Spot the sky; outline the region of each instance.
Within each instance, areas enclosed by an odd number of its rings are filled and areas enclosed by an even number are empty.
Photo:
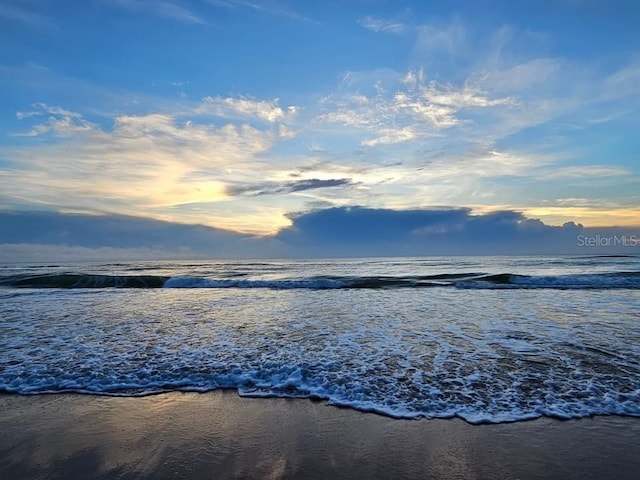
[[[292,0],[3,0],[0,6],[0,216],[0,253],[7,257],[72,248],[83,254],[98,248],[103,255],[163,253],[254,256],[580,251],[579,235],[640,235],[640,3],[633,0],[480,1]]]

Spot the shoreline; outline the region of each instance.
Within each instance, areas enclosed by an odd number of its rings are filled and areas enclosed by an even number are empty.
[[[598,416],[574,420],[560,420],[547,417],[512,423],[472,425],[460,419],[405,420],[328,405],[323,401],[275,398],[243,398],[230,389],[205,393],[175,392],[139,397],[98,396],[68,393],[26,396],[15,394],[0,394],[0,478],[29,478],[339,478],[364,478],[549,479],[599,479],[604,478],[635,479],[640,467],[640,417]]]

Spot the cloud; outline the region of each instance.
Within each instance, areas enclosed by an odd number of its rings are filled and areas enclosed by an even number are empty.
[[[226,187],[226,193],[231,196],[246,195],[256,196],[263,195],[274,195],[301,192],[309,190],[336,187],[341,186],[352,185],[352,181],[346,178],[336,179],[323,179],[325,180],[311,178],[297,181],[281,183],[273,182],[267,182],[249,185],[234,185]]]
[[[621,206],[619,201],[614,202],[614,204],[604,205],[598,203],[591,200],[587,206],[583,206],[583,202],[570,206],[568,206],[562,202],[550,202],[550,204],[537,207],[531,207],[524,209],[527,215],[545,218],[550,222],[561,222],[568,218],[574,218],[579,219],[591,227],[604,228],[612,225],[629,229],[638,228],[638,220],[640,217],[640,208],[636,206],[637,201],[627,207]],[[635,200],[630,199],[631,203]]]
[[[42,141],[25,146],[5,147],[0,152],[6,161],[0,168],[0,174],[7,185],[0,194],[0,200],[9,205],[21,203],[36,208],[55,206],[69,210],[93,212],[116,212],[167,219],[189,218],[188,212],[174,211],[182,205],[206,205],[226,199],[223,181],[245,181],[247,172],[260,171],[258,156],[271,148],[279,134],[269,129],[261,130],[245,124],[226,124],[218,126],[202,121],[195,114],[190,120],[166,113],[115,116],[110,129],[90,123],[79,114],[54,107],[42,107],[48,114],[48,122],[37,124],[27,133],[43,137]],[[212,211],[209,222],[224,225],[223,216]],[[39,122],[40,115],[27,112],[21,117]],[[246,225],[255,225],[254,218],[243,219]]]
[[[415,50],[421,54],[425,54],[429,55],[445,53],[449,56],[453,56],[462,52],[466,49],[468,38],[468,34],[466,29],[460,21],[454,21],[453,23],[446,25],[425,24],[418,27],[418,36],[415,47]]]
[[[621,94],[638,93],[634,88],[640,80],[640,60],[636,60],[629,65],[613,73],[606,79],[609,89],[607,89],[613,93]]]
[[[442,204],[495,208],[512,208],[536,214],[547,221],[592,220],[587,211],[549,210],[554,197],[585,196],[585,185],[596,188],[595,182],[637,184],[637,176],[633,168],[603,164],[601,159],[582,160],[583,152],[560,150],[554,143],[559,135],[547,134],[544,142],[504,143],[514,133],[548,120],[547,115],[567,114],[566,104],[544,100],[552,106],[538,114],[536,108],[544,93],[532,91],[554,80],[566,65],[549,61],[526,67],[538,80],[523,91],[520,75],[499,76],[510,68],[491,70],[492,75],[473,75],[458,85],[430,80],[425,70],[353,72],[346,76],[344,84],[320,103],[321,111],[314,118],[313,105],[284,107],[278,99],[258,99],[250,97],[208,97],[196,104],[186,101],[160,109],[144,107],[152,113],[87,117],[71,109],[42,103],[21,110],[17,116],[26,126],[20,144],[0,147],[0,178],[4,186],[0,198],[4,205],[92,212],[116,212],[175,221],[196,222],[257,233],[268,233],[290,224],[284,213],[303,209],[310,203],[342,206],[356,203],[373,207],[408,208]],[[288,185],[294,175],[303,181],[347,179],[351,182],[324,188],[297,190]],[[596,211],[599,225],[623,215],[628,225],[632,216],[625,205],[612,206],[605,211]],[[628,66],[618,78],[633,76],[633,69]],[[500,76],[504,93],[491,83]],[[550,181],[556,181],[555,191],[550,191]]]
[[[42,262],[48,264],[52,262],[99,261],[133,261],[170,259],[174,260],[185,259],[202,258],[203,254],[199,254],[186,249],[174,251],[155,248],[124,248],[102,247],[94,248],[62,245],[19,243],[0,244],[0,261],[5,263],[22,262]]]
[[[238,258],[281,258],[301,256],[369,256],[487,254],[583,254],[610,253],[639,254],[640,245],[604,245],[602,249],[588,248],[578,242],[580,237],[640,236],[640,228],[586,228],[570,221],[560,226],[551,226],[516,211],[506,210],[475,214],[471,209],[448,207],[400,210],[367,208],[355,206],[326,208],[318,203],[320,209],[290,215],[293,223],[272,236],[253,236],[200,225],[188,225],[120,215],[89,215],[34,212],[0,211],[0,223],[5,227],[0,232],[0,261],[45,261],[119,259]]]
[[[561,74],[564,69],[568,68],[567,61],[557,58],[537,58],[511,66],[507,66],[503,68],[490,68],[485,67],[479,69],[471,75],[471,82],[484,88],[514,94],[531,93],[534,88],[539,87],[543,87],[554,81],[557,76]]]
[[[34,110],[28,111],[20,111],[16,113],[16,117],[21,120],[27,118],[46,115],[46,114],[60,116],[71,118],[80,118],[83,116],[81,114],[67,110],[57,106],[50,106],[44,103],[35,103],[31,105]]]
[[[187,254],[203,253],[220,251],[231,252],[235,243],[252,237],[225,230],[199,225],[186,225],[160,221],[144,218],[119,215],[103,215],[61,214],[53,212],[17,212],[0,212],[0,222],[5,226],[0,233],[0,244],[28,244],[51,245],[92,249],[102,248],[125,249],[148,249],[152,253],[169,252]]]
[[[246,8],[258,12],[265,13],[270,15],[286,17],[296,20],[317,25],[321,25],[321,23],[292,9],[286,5],[275,0],[263,0],[259,1],[241,0],[207,0],[208,3],[217,7],[232,9],[239,9]]]
[[[210,114],[221,117],[228,118],[240,118],[253,117],[271,123],[292,119],[297,114],[298,108],[294,106],[289,106],[284,109],[279,106],[279,99],[268,101],[248,98],[218,97],[205,97],[195,111],[200,114]]]
[[[380,128],[377,133],[376,137],[364,140],[360,144],[366,147],[374,147],[380,145],[389,145],[411,141],[417,138],[421,134],[412,126],[406,126],[408,127],[396,128]]]
[[[499,211],[482,214],[473,214],[470,209],[445,207],[433,209],[394,210],[357,207],[338,207],[298,214],[292,217],[293,225],[282,230],[276,238],[302,254],[329,255],[370,255],[491,254],[506,253],[519,254],[546,253],[564,253],[578,251],[576,242],[577,236],[585,232],[584,226],[569,222],[560,227],[546,225],[539,220],[528,218],[516,211]]]
[[[523,45],[525,35],[508,28],[479,32],[472,24],[455,21],[450,24],[421,26],[413,51],[408,51],[407,67],[346,72],[331,90],[280,92],[279,97],[228,96],[214,91],[199,101],[172,97],[161,98],[100,88],[38,66],[16,67],[0,66],[0,85],[9,91],[28,90],[48,102],[16,108],[22,137],[8,136],[0,151],[0,200],[6,207],[53,208],[68,212],[118,213],[195,223],[268,234],[291,223],[284,215],[314,205],[408,209],[440,204],[473,206],[475,212],[493,209],[515,209],[551,222],[598,220],[631,224],[638,211],[631,209],[639,180],[633,162],[634,140],[629,135],[639,107],[637,91],[638,59],[612,70],[566,58],[532,54],[539,46]],[[555,198],[605,198],[611,201],[605,210],[589,204],[578,211],[554,203]],[[246,9],[270,9],[276,2],[228,1],[222,6],[246,14]],[[171,2],[196,9],[198,4]],[[409,35],[395,40],[413,41]],[[56,96],[64,103],[54,107]]]
[[[378,93],[368,96],[361,93],[355,94],[348,93],[330,96],[323,99],[322,105],[327,111],[318,116],[319,122],[340,124],[365,130],[372,136],[363,140],[361,145],[368,146],[383,145],[411,141],[429,136],[463,124],[466,120],[461,118],[461,114],[480,109],[512,108],[516,101],[510,97],[491,97],[480,88],[469,85],[458,87],[451,84],[442,84],[435,81],[427,81],[424,71],[419,68],[417,71],[411,70],[397,79],[397,86],[392,94]]]
[[[336,90],[323,98],[316,122],[328,135],[322,141],[324,155],[359,157],[372,166],[392,158],[403,163],[379,183],[365,182],[368,193],[351,202],[374,207],[409,208],[433,204],[470,205],[475,207],[516,209],[526,212],[538,212],[541,218],[554,223],[597,220],[598,225],[614,222],[631,226],[633,212],[621,197],[623,192],[629,194],[638,183],[638,174],[629,155],[629,137],[624,133],[631,130],[639,105],[634,82],[638,77],[637,60],[621,66],[615,72],[567,58],[533,55],[536,50],[547,51],[539,35],[506,27],[497,29],[491,36],[457,20],[450,24],[420,26],[411,62],[420,66],[404,71],[385,69],[346,72]],[[546,209],[557,196],[610,196],[612,203],[607,209],[585,208],[575,212]]]
[[[404,239],[407,234],[428,226],[445,222],[454,222],[461,219],[465,219],[469,214],[469,209],[461,208],[422,210],[401,210],[375,209],[360,207],[337,207],[318,211],[292,215],[293,225],[289,228],[285,229],[279,234],[280,238],[291,241],[302,239],[323,242],[328,241],[340,243],[352,243],[363,242],[368,239],[374,242],[383,242]]]
[[[402,33],[407,29],[406,25],[401,22],[390,20],[385,19],[375,18],[371,16],[366,16],[358,19],[358,24],[364,28],[376,32],[384,32],[393,33],[397,34]]]
[[[550,169],[549,170],[538,175],[539,178],[550,179],[570,179],[572,178],[583,179],[591,177],[595,177],[599,179],[605,177],[618,177],[630,175],[633,173],[630,169],[621,167],[602,165],[590,165],[586,166],[567,166]]]
[[[13,3],[9,0],[5,0],[0,6],[0,20],[3,19],[10,22],[18,22],[32,28],[41,29],[55,29],[56,26],[51,19],[44,15],[35,12],[29,9],[25,8],[24,2],[17,2]],[[21,3],[21,5],[17,5],[16,3]]]
[[[102,118],[113,116],[113,112],[122,112],[141,113],[147,111],[167,110],[176,111],[181,106],[172,98],[160,97],[139,91],[133,91],[123,90],[113,84],[100,85],[93,80],[65,74],[41,64],[29,62],[23,64],[11,65],[0,65],[0,88],[8,91],[23,90],[27,92],[27,100],[19,99],[16,105],[21,105],[16,109],[22,111],[16,114],[20,120],[20,113],[28,114],[29,112],[24,105],[32,103],[31,98],[48,99],[46,103],[36,103],[31,105],[31,110],[41,114],[40,106],[45,105],[50,109],[60,108],[60,112],[50,111],[46,113],[57,115],[63,111],[74,110],[92,114]],[[65,105],[66,108],[57,107],[52,105]],[[26,121],[28,115],[21,118]]]
[[[193,24],[205,24],[206,22],[198,15],[188,8],[178,2],[170,0],[103,0],[108,4],[117,7],[137,12],[168,18],[182,23]]]
[[[95,125],[84,119],[79,113],[70,111],[59,107],[53,107],[43,103],[36,103],[31,106],[36,110],[26,111],[18,111],[15,116],[20,120],[37,117],[48,116],[45,122],[34,125],[30,131],[17,134],[19,136],[36,136],[48,133],[54,133],[60,136],[68,136],[77,133],[94,129]]]

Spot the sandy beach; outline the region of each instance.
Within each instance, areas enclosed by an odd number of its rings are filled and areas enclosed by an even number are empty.
[[[611,416],[562,421],[546,418],[520,423],[475,426],[458,419],[444,420],[398,420],[306,400],[240,398],[233,391],[218,391],[210,393],[171,393],[138,398],[107,397],[66,394],[30,396],[0,395],[0,459],[0,478],[78,478],[354,478],[535,479],[635,479],[640,467],[640,419]]]

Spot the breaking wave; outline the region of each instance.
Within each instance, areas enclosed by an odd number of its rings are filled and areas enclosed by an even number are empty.
[[[232,288],[285,289],[376,289],[449,287],[471,289],[535,289],[539,288],[562,289],[640,289],[640,272],[628,271],[606,273],[553,275],[525,275],[510,273],[495,274],[475,273],[454,273],[420,276],[315,276],[303,278],[254,279],[250,278],[211,278],[198,276],[112,275],[69,273],[6,276],[0,279],[0,286],[8,288],[52,288],[75,289],[126,288],[209,288],[213,289]]]
[[[23,288],[64,288],[68,289],[83,288],[161,288],[168,279],[168,277],[155,276],[151,275],[139,276],[92,275],[88,274],[69,273],[57,274],[20,275],[8,276],[0,279],[0,286],[6,287]]]

